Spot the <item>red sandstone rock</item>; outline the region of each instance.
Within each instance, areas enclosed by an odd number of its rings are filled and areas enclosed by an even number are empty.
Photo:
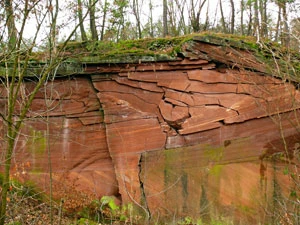
[[[166,89],[165,93],[165,97],[169,99],[173,99],[188,105],[191,106],[195,106],[214,105],[218,105],[219,103],[218,99],[215,94],[211,95],[206,94],[192,93],[181,92],[172,90]]]
[[[188,76],[190,80],[196,80],[207,83],[236,83],[236,79],[235,79],[231,76],[225,73],[221,73],[215,70],[191,70],[193,71],[188,71]]]
[[[182,123],[185,119],[189,117],[189,111],[187,107],[183,106],[174,106],[173,108],[173,105],[168,103],[164,101],[161,101],[159,105],[160,111],[165,121],[171,125],[172,126],[176,126],[174,127],[180,128]]]
[[[114,123],[122,121],[129,121],[142,118],[146,118],[157,117],[157,112],[158,110],[156,106],[151,104],[148,104],[140,100],[137,96],[128,94],[110,93],[103,94],[99,93],[98,95],[104,109],[104,123]]]
[[[78,118],[84,126],[85,125],[91,125],[95,124],[102,123],[104,122],[102,113],[101,113],[100,109],[97,111],[88,112],[79,114],[74,114],[66,115],[67,118]]]
[[[213,84],[207,84],[200,82],[194,81],[190,81],[188,88],[184,91],[189,92],[204,93],[208,94],[227,93],[236,93],[237,89],[237,86],[234,84],[225,84],[221,83]]]
[[[237,51],[229,46],[222,46],[212,45],[208,43],[199,42],[195,42],[193,45],[194,48],[199,50],[207,54],[207,56],[225,64],[225,65],[229,65],[240,68],[246,68],[251,69],[255,68],[256,71],[265,72],[267,72],[266,66],[261,62],[256,59],[252,52],[245,50],[240,49],[242,50]]]
[[[234,116],[237,114],[235,111],[221,107],[217,106],[204,106],[202,107],[193,107],[189,108],[189,110],[190,118],[186,119],[182,124],[182,129],[179,130],[180,134],[185,134],[194,133],[219,127],[223,124],[218,122]]]
[[[243,84],[243,83],[255,85],[268,84],[278,84],[282,83],[282,81],[265,75],[260,75],[259,73],[255,73],[250,71],[240,71],[229,69],[225,69],[221,73],[219,69],[216,70],[192,70],[188,71],[188,76],[190,80],[196,80],[207,83],[236,83]]]
[[[149,71],[155,72],[158,71],[172,71],[181,70],[198,69],[205,68],[209,65],[208,64],[206,60],[198,60],[199,63],[198,63],[191,61],[186,60],[184,61],[180,61],[166,62],[162,62],[155,64],[151,64],[147,65],[143,64],[143,65],[140,64],[136,66],[136,71],[142,72]],[[211,64],[210,67],[212,66]]]
[[[176,148],[181,147],[186,145],[186,143],[184,137],[181,135],[176,134],[178,135],[174,136],[168,136],[166,143],[166,149]]]
[[[34,181],[44,191],[49,192],[50,178],[48,177],[49,169],[49,160],[51,160],[51,164],[53,176],[53,191],[55,198],[64,198],[66,205],[70,205],[70,209],[78,207],[83,203],[80,195],[82,194],[82,198],[89,196],[93,198],[104,195],[118,195],[118,188],[114,170],[110,155],[107,147],[105,127],[101,124],[85,126],[76,118],[68,119],[64,119],[61,117],[50,117],[48,122],[36,119],[26,123],[22,132],[26,135],[19,138],[20,150],[16,152],[12,174],[21,179]],[[49,134],[47,134],[47,123],[49,126]],[[74,196],[76,192],[81,193]],[[50,153],[50,158],[47,157]]]
[[[189,60],[185,58],[186,59],[184,59],[180,61],[178,61],[168,62],[168,64],[173,66],[174,65],[197,65],[208,64],[209,62],[210,61],[199,59],[201,60]]]
[[[183,107],[187,107],[187,104],[184,103],[180,101],[170,98],[165,98],[164,101],[168,103],[172,103],[170,104],[175,105]]]
[[[147,119],[130,120],[123,122],[107,124],[107,137],[108,147],[114,164],[117,177],[119,184],[120,193],[124,202],[131,202],[133,198],[136,201],[140,200],[141,196],[140,190],[139,171],[138,165],[140,157],[139,153],[152,150],[163,149],[166,141],[166,134],[162,130],[157,120],[158,119],[151,118]]]
[[[277,151],[283,147],[284,141],[280,136],[280,130],[283,129],[287,132],[288,149],[293,149],[295,145],[299,140],[299,134],[293,137],[288,136],[296,130],[290,125],[297,121],[297,115],[289,113],[285,119],[277,117],[271,118],[267,117],[238,124],[223,126],[219,128],[194,134],[193,142],[177,142],[179,143],[194,146],[173,149],[163,152],[159,151],[147,152],[143,153],[141,161],[142,167],[141,179],[144,185],[148,206],[152,212],[158,212],[163,213],[167,217],[179,212],[183,213],[190,212],[198,213],[205,206],[200,204],[203,195],[212,204],[219,204],[234,207],[242,202],[242,204],[250,206],[254,195],[259,203],[264,200],[259,196],[266,194],[272,196],[272,192],[264,191],[262,194],[260,187],[256,184],[260,182],[261,186],[271,188],[267,185],[272,181],[275,172],[278,179],[280,177],[279,185],[285,190],[284,193],[289,193],[285,186],[291,184],[284,176],[281,171],[270,171],[274,167],[266,162],[260,161],[261,157],[267,157],[266,155],[271,154],[273,148]],[[242,186],[246,186],[242,189],[242,194],[234,197],[237,201],[233,201],[233,196]],[[171,211],[165,211],[160,208],[158,202],[169,208]],[[192,201],[191,205],[183,203]],[[282,127],[278,124],[280,118]],[[241,148],[246,149],[246,151],[241,151]],[[264,148],[272,148],[265,151]],[[188,135],[184,137],[191,137],[192,135]],[[217,198],[217,203],[213,200]],[[249,177],[244,180],[243,177]]]
[[[28,114],[28,118],[19,137],[13,173],[24,180],[33,180],[41,187],[48,191],[49,183],[48,169],[49,165],[49,152],[53,172],[55,196],[69,199],[66,203],[70,209],[74,199],[81,199],[74,208],[89,204],[92,199],[107,195],[121,196],[122,201],[138,203],[150,211],[153,216],[194,216],[198,217],[206,208],[214,207],[221,211],[237,211],[242,205],[256,212],[258,207],[253,204],[253,196],[261,200],[265,196],[270,196],[272,179],[276,175],[282,188],[289,189],[289,182],[277,168],[273,171],[274,164],[270,165],[266,160],[275,153],[284,152],[283,159],[298,164],[293,154],[299,143],[299,121],[300,95],[293,85],[265,74],[269,70],[248,51],[200,42],[196,40],[192,47],[186,44],[186,52],[182,53],[185,59],[169,62],[108,64],[98,63],[86,65],[84,77],[69,79],[58,79],[47,83],[38,93]],[[36,87],[32,81],[22,85],[23,91],[18,97],[22,101]],[[4,114],[6,93],[4,88],[0,87],[0,111]],[[0,117],[0,132],[3,132],[3,121]],[[47,116],[47,120],[39,120],[35,117]],[[16,107],[16,114],[20,109],[22,103]],[[208,200],[210,205],[202,205]],[[257,188],[258,184],[262,185],[262,189]]]
[[[114,92],[119,93],[130,94],[139,98],[146,102],[144,103],[154,104],[158,105],[158,104],[162,98],[163,93],[149,92],[151,91],[142,90],[138,88],[133,88],[129,86],[121,85],[113,81],[104,81],[102,82],[95,82],[94,84],[96,89],[97,89],[102,92],[109,92],[112,90],[114,90]]]
[[[162,89],[158,87],[155,83],[145,82],[141,82],[130,80],[129,79],[125,77],[116,76],[111,79],[113,79],[119,83],[119,84],[123,84],[138,88],[145,90],[147,90],[153,92],[161,92],[162,94],[163,90]]]
[[[161,82],[166,80],[167,81],[182,80],[186,80],[187,78],[187,74],[183,72],[179,71],[171,71],[173,72],[167,71],[157,71],[159,72],[153,71],[155,72],[134,72],[128,73],[128,78],[132,80],[137,80],[147,82]]]

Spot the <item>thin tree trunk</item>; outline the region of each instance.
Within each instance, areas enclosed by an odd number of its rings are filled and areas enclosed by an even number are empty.
[[[235,9],[233,0],[230,0],[231,8],[231,29],[230,31],[232,35],[234,33],[235,21]]]
[[[240,33],[242,35],[244,35],[244,23],[243,25],[244,21],[244,1],[242,0],[240,2],[241,13],[240,22],[240,30],[241,28]]]
[[[168,17],[167,13],[168,15],[168,7],[167,3],[168,4],[167,0],[163,0],[163,35],[165,38],[168,34],[169,36],[168,27],[168,20],[167,15]]]
[[[282,41],[285,46],[287,47],[289,46],[290,38],[288,22],[288,18],[286,6],[286,2],[283,2],[281,3],[282,7],[283,24]]]
[[[5,138],[7,142],[5,151],[4,155],[4,159],[2,163],[4,164],[4,173],[2,182],[1,199],[0,221],[0,225],[4,225],[6,216],[7,204],[7,196],[10,183],[10,176],[11,160],[14,148],[16,136],[16,131],[14,125],[14,116],[13,118],[15,105],[14,101],[15,97],[14,95],[15,89],[14,83],[16,79],[16,76],[13,76],[17,69],[17,66],[15,65],[11,73],[8,69],[7,79],[11,79],[7,83],[8,106],[6,115],[5,121],[7,125],[6,138]],[[15,23],[14,12],[12,2],[12,0],[5,0],[5,5],[6,25],[8,32],[8,50],[9,54],[14,55],[12,54],[17,47],[17,32]],[[14,63],[16,64],[19,62],[19,58],[17,55],[14,59]]]
[[[200,32],[201,29],[200,24],[201,26],[200,20],[201,12],[203,8],[205,3],[206,3],[206,0],[194,3],[194,2],[195,1],[191,0],[191,7],[190,22],[193,29],[193,32]],[[199,3],[198,8],[198,9],[196,12],[195,9],[197,8],[197,4]],[[205,27],[205,24],[204,25]]]
[[[195,11],[194,2],[195,1],[191,0],[191,4],[189,5],[191,5],[190,16],[190,21],[193,31],[195,31],[196,23],[195,25],[196,21],[196,15]]]
[[[175,2],[176,8],[175,13],[180,16],[178,16],[178,20],[177,31],[179,35],[186,32],[184,32],[184,28],[183,24],[184,20],[182,22],[183,17],[182,16],[182,8],[185,6],[183,5],[182,4],[178,2],[178,0],[173,1]]]
[[[227,33],[226,25],[224,15],[222,3],[222,0],[219,1],[220,7],[221,17],[221,21],[222,25],[223,33]]]
[[[78,12],[77,15],[78,13],[79,24],[81,35],[81,40],[83,41],[87,41],[87,36],[85,31],[83,21],[84,23],[83,19],[82,8],[82,2],[81,0],[77,0],[78,7],[77,12]]]
[[[133,9],[133,13],[135,17],[136,21],[137,31],[138,29],[138,38],[141,39],[142,37],[141,25],[140,18],[139,5],[138,0],[133,0],[133,6],[132,4]]]
[[[41,27],[44,25],[44,20],[48,15],[50,19],[57,18],[57,12],[53,11],[58,9],[58,0],[56,0],[57,7],[54,9],[50,7],[47,7],[47,11],[41,15],[41,20],[37,20],[37,27],[35,33],[32,34],[33,39],[30,45],[26,46],[22,46],[23,32],[28,21],[29,14],[40,13],[35,11],[35,6],[31,8],[29,5],[30,0],[25,0],[20,7],[22,10],[22,19],[17,21],[20,26],[18,34],[18,39],[14,39],[13,49],[4,49],[2,62],[4,62],[6,66],[6,77],[2,78],[6,80],[3,83],[6,87],[7,96],[6,105],[4,113],[0,115],[3,121],[3,125],[5,132],[5,148],[3,151],[3,158],[1,164],[4,168],[4,173],[2,183],[0,217],[0,225],[4,225],[5,221],[7,206],[7,196],[10,184],[10,172],[12,160],[20,132],[33,101],[38,92],[45,83],[50,74],[52,74],[62,60],[61,58],[52,58],[45,66],[38,76],[32,91],[20,99],[20,95],[24,82],[24,78],[27,73],[30,60],[32,56],[32,52],[41,31]],[[77,25],[62,45],[62,49],[63,49],[79,27]],[[56,25],[56,21],[50,21],[51,25],[49,29],[49,36],[53,35],[53,29]],[[5,7],[5,10],[10,10],[9,14],[13,20],[14,24],[16,20],[13,16],[13,10]],[[27,49],[25,55],[23,49],[20,52],[21,46]],[[12,26],[7,23],[3,26]],[[7,38],[10,39],[10,34],[7,34]],[[18,108],[19,113],[16,112],[16,108]],[[8,54],[9,59],[5,58]],[[52,37],[48,37],[50,41]],[[22,64],[20,59],[22,56]],[[6,65],[10,62],[9,66]]]
[[[260,32],[259,14],[259,11],[258,0],[254,0],[254,35],[259,38]]]
[[[253,16],[252,12],[253,14],[252,5],[251,3],[249,6],[249,20],[247,30],[247,36],[250,36],[252,34],[253,20]]]
[[[17,40],[17,33],[14,16],[14,12],[12,2],[14,1],[10,0],[5,0],[5,11],[7,27],[8,31],[9,41],[8,45],[11,50],[13,50],[15,47]]]
[[[150,25],[150,29],[149,33],[150,37],[154,37],[153,21],[153,5],[151,0],[150,1],[149,5],[150,13],[149,21]]]
[[[267,35],[267,7],[266,3],[267,5],[267,0],[259,0],[259,7],[260,15],[261,19],[260,32],[261,37],[266,37]]]
[[[188,32],[185,20],[184,12],[184,8],[186,4],[186,0],[184,0],[181,2],[181,6],[178,1],[179,0],[176,0],[178,9],[180,10],[180,25],[184,35],[188,34]]]
[[[172,36],[176,36],[178,35],[176,29],[176,19],[175,15],[174,6],[173,2],[171,1],[168,6],[168,14],[169,22],[168,20],[169,26],[169,34]]]
[[[56,54],[57,50],[57,31],[58,33],[57,26],[57,18],[58,14],[59,6],[58,0],[55,0],[55,11],[52,4],[52,0],[50,0],[50,8],[53,10],[50,10],[51,18],[51,22],[50,39],[50,55],[51,57]]]
[[[279,5],[277,20],[275,32],[275,41],[278,41],[279,39],[280,24],[281,20],[281,8]]]
[[[90,16],[90,28],[92,36],[92,40],[98,40],[98,36],[96,27],[95,16],[95,5],[96,1],[94,0],[89,0],[89,4]]]
[[[203,29],[205,31],[208,29],[209,25],[209,3],[208,1],[207,6],[206,17]]]
[[[9,175],[10,175],[11,160],[14,148],[16,136],[16,134],[13,123],[13,118],[10,114],[8,118],[7,116],[7,123],[8,121],[7,128],[7,147],[5,150],[5,158],[4,163],[5,167],[3,179],[2,183],[1,200],[1,206],[0,221],[0,225],[4,225],[5,223],[6,214],[7,202],[7,194],[9,189],[10,181]],[[10,101],[12,97],[10,93],[9,97],[9,101]],[[13,110],[14,109],[9,109],[9,111]]]
[[[108,4],[107,0],[105,0],[103,10],[103,15],[102,24],[101,33],[100,40],[103,41],[104,39],[104,35],[105,27],[107,12],[108,8]]]
[[[264,21],[264,37],[267,37],[268,35],[268,23],[267,8],[267,0],[264,0],[264,5],[263,3],[264,11],[263,19]]]
[[[51,19],[50,36],[50,63],[51,63],[55,60],[57,52],[57,31],[58,33],[57,26],[57,20],[59,8],[59,0],[55,0],[55,11],[52,4],[52,0],[50,0],[49,2],[50,4],[50,8],[53,10],[50,10]],[[50,197],[49,203],[50,209],[49,215],[50,213],[50,224],[53,225],[53,206],[52,201],[53,201],[52,182],[52,172],[50,168],[50,187],[49,191]],[[56,75],[51,73],[51,74],[53,77]],[[49,166],[51,166],[50,163]]]

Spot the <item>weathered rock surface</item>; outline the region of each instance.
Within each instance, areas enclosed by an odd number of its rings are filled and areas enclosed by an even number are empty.
[[[298,165],[297,157],[300,137],[299,133],[300,99],[299,92],[293,85],[268,74],[264,64],[260,62],[248,51],[206,43],[195,38],[193,45],[184,45],[182,57],[174,61],[121,64],[85,64],[85,75],[68,79],[58,79],[48,83],[37,95],[30,110],[19,140],[15,161],[14,173],[18,178],[34,180],[45,191],[49,190],[49,165],[53,174],[54,190],[58,197],[68,196],[70,209],[87,203],[87,199],[76,204],[74,200],[81,196],[83,199],[111,195],[119,197],[124,203],[132,202],[142,208],[155,218],[192,216],[196,217],[209,216],[214,208],[221,212],[232,212],[231,216],[238,218],[246,207],[251,212],[257,210],[275,190],[271,184],[275,176],[284,194],[291,183],[282,172],[283,166]],[[254,223],[265,220],[246,214],[245,219]],[[281,152],[283,156],[274,163],[268,158]],[[25,92],[30,90],[34,84],[28,82],[24,87]],[[5,95],[3,93],[0,104],[4,101]]]
[[[103,195],[118,195],[118,186],[112,161],[109,151],[106,139],[106,130],[103,121],[103,114],[100,108],[100,103],[89,79],[77,77],[76,79],[72,79],[54,80],[54,82],[49,82],[45,89],[41,89],[37,95],[29,112],[21,133],[18,138],[18,146],[16,150],[16,155],[14,160],[15,164],[12,172],[18,179],[35,181],[42,190],[48,192],[50,183],[49,173],[51,169],[52,174],[54,195],[58,198],[64,198],[66,202],[65,208],[74,209],[88,204],[90,200]],[[23,89],[29,91],[33,84],[29,83]]]

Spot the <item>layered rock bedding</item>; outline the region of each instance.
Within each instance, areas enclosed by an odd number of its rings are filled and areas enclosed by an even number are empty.
[[[216,44],[195,36],[192,41],[185,43],[176,57],[169,60],[138,60],[134,62],[82,62],[82,72],[48,81],[35,98],[19,137],[14,158],[14,166],[12,174],[20,180],[33,181],[42,191],[49,192],[49,172],[52,172],[52,182],[54,194],[57,199],[64,198],[64,208],[71,210],[75,210],[102,196],[115,196],[124,204],[131,202],[152,218],[167,218],[191,216],[204,218],[218,212],[224,212],[237,218],[243,213],[246,219],[253,222],[260,220],[259,216],[251,216],[274,192],[273,180],[275,176],[283,194],[287,193],[292,185],[288,177],[283,174],[282,170],[287,167],[299,166],[299,119],[300,97],[299,92],[293,83],[277,77],[263,61],[258,60],[250,50],[227,44]],[[24,83],[23,89],[25,94],[35,85],[34,80]],[[0,103],[5,101],[5,90],[0,88],[1,96]]]

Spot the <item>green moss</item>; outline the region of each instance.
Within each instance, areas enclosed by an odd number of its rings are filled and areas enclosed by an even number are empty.
[[[214,167],[213,165],[211,169],[210,167],[209,174],[211,175],[219,178],[221,174],[223,166],[224,165],[214,165]]]
[[[114,63],[119,62],[127,62],[150,61],[157,61],[174,60],[174,58],[180,50],[183,43],[188,40],[192,40],[193,34],[188,36],[177,37],[167,38],[161,38],[153,39],[149,38],[136,40],[128,40],[117,42],[107,42],[99,41],[95,42],[75,43],[72,42],[70,46],[68,44],[65,50],[75,53],[71,57],[77,57],[80,61],[85,62],[97,62],[104,63],[113,61]]]
[[[221,160],[223,156],[224,148],[223,146],[217,147],[210,146],[206,146],[204,149],[204,154],[206,158],[210,161],[214,161],[217,162]]]
[[[34,154],[43,154],[46,150],[46,145],[47,141],[45,136],[44,136],[42,132],[43,131],[35,130],[32,128],[30,128],[30,132],[29,139],[27,145],[28,146],[30,151]]]
[[[88,63],[102,64],[117,63],[135,63],[146,62],[169,61],[176,60],[179,53],[184,55],[185,44],[188,43],[192,44],[198,41],[220,46],[224,46],[252,52],[259,64],[267,69],[263,71],[278,77],[287,78],[293,81],[300,82],[300,55],[285,48],[279,44],[268,40],[261,40],[259,44],[254,37],[219,33],[203,32],[177,37],[155,38],[148,38],[136,40],[127,40],[116,42],[101,41],[69,42],[64,49],[65,54],[63,57],[68,61],[60,66],[58,72],[60,75],[81,74],[83,71],[81,64]],[[31,62],[29,66],[28,76],[36,76],[36,74],[40,74],[42,70],[43,62],[47,61],[47,52],[36,52],[32,53]],[[0,66],[0,75],[4,76],[7,71],[3,63]],[[275,69],[280,67],[280,71]]]
[[[22,183],[18,181],[15,179],[10,179],[10,187],[9,194],[16,194],[19,196],[26,197],[30,197],[39,201],[42,201],[45,197],[45,195],[41,194],[44,192],[39,191],[35,184],[34,183],[30,181],[26,181],[25,183]],[[0,185],[2,185],[3,179],[3,175],[4,174],[0,173]]]

